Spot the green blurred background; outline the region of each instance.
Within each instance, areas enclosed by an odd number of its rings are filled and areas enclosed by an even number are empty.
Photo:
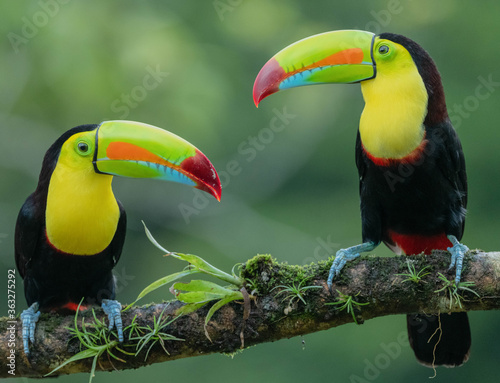
[[[499,150],[500,51],[498,46],[500,3],[493,1],[478,2],[393,0],[364,2],[235,0],[197,1],[92,1],[45,0],[12,2],[2,7],[0,78],[0,255],[0,281],[6,281],[7,269],[14,267],[13,242],[15,219],[24,199],[34,190],[44,153],[58,136],[73,126],[110,119],[131,119],[163,127],[193,142],[212,160],[224,184],[222,203],[185,186],[145,180],[114,179],[114,192],[127,209],[129,223],[124,252],[116,269],[120,302],[131,302],[148,283],[184,267],[178,260],[164,259],[145,237],[140,221],[144,219],[155,236],[168,249],[197,254],[226,270],[258,253],[267,253],[295,265],[325,259],[340,248],[360,243],[360,226],[357,173],[354,162],[354,142],[363,102],[359,85],[315,86],[284,92],[267,99],[256,110],[251,95],[253,81],[262,65],[278,50],[297,40],[324,31],[346,29],[395,32],[413,38],[430,52],[442,74],[450,114],[463,143],[469,174],[469,210],[464,241],[471,248],[500,251]],[[417,364],[407,343],[392,355],[383,348],[406,336],[405,316],[391,316],[368,321],[363,326],[347,325],[332,330],[250,348],[232,358],[222,355],[196,357],[118,373],[98,373],[95,382],[175,381],[192,382],[255,382],[340,381],[421,382],[434,373]],[[497,312],[471,312],[473,343],[470,361],[459,369],[439,369],[436,381],[468,382],[480,378],[483,382],[498,381],[500,346]],[[59,382],[86,382],[88,374],[60,377]],[[19,277],[17,311],[26,308]],[[172,298],[166,289],[150,297],[151,301]],[[0,315],[6,314],[6,294],[0,296]],[[288,114],[283,125],[274,119],[278,112]],[[377,255],[392,254],[382,246],[375,250]],[[272,120],[281,128],[279,132],[269,130]],[[477,87],[486,81],[491,85],[477,93]],[[364,371],[370,363],[380,368]]]

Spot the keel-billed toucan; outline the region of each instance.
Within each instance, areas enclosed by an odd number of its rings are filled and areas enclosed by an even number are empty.
[[[113,176],[121,176],[139,178],[154,178],[187,184],[208,192],[220,201],[221,187],[217,173],[207,157],[187,141],[165,130],[146,124],[129,121],[107,121],[97,125],[82,125],[65,132],[48,150],[44,158],[37,188],[27,199],[22,207],[17,220],[15,236],[15,253],[17,268],[24,279],[25,295],[29,308],[22,313],[24,351],[29,352],[29,341],[34,342],[35,325],[41,311],[46,312],[76,311],[81,301],[80,309],[93,304],[100,304],[108,316],[110,328],[116,325],[119,341],[123,341],[123,335],[120,311],[122,306],[115,300],[115,284],[112,271],[121,254],[126,232],[126,214],[121,204],[114,196],[111,185]]]
[[[403,36],[390,33],[375,34],[363,31],[345,30],[324,33],[301,40],[283,49],[267,62],[258,75],[254,84],[253,95],[256,106],[265,97],[280,90],[306,85],[325,83],[360,83],[365,103],[356,140],[356,162],[359,174],[362,224],[362,244],[338,251],[330,271],[328,286],[348,261],[358,257],[361,252],[371,251],[382,242],[398,254],[430,254],[433,249],[450,250],[452,257],[450,268],[456,266],[455,282],[459,284],[464,254],[468,249],[459,242],[463,234],[467,197],[465,162],[460,142],[449,120],[440,75],[430,55],[415,42]],[[411,344],[417,357],[423,364],[455,366],[462,364],[468,359],[471,340],[467,314],[463,312],[436,316],[408,315],[408,330]],[[433,334],[440,325],[442,333]]]

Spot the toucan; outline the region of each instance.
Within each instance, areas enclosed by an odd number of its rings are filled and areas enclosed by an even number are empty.
[[[140,178],[153,178],[187,184],[209,193],[219,200],[221,196],[221,186],[217,172],[205,155],[190,143],[174,134],[151,125],[130,121],[106,121],[99,124],[81,125],[67,131],[58,138],[45,154],[36,190],[27,198],[18,215],[15,233],[15,256],[17,268],[23,278],[25,295],[29,308],[21,313],[24,352],[29,355],[29,342],[34,343],[35,326],[41,312],[66,313],[84,309],[92,305],[101,305],[108,317],[110,330],[116,326],[119,341],[123,341],[123,329],[120,312],[122,306],[115,299],[115,283],[112,271],[121,255],[126,233],[126,214],[123,207],[113,194],[112,185],[113,176]]]
[[[449,119],[440,75],[432,58],[420,45],[406,37],[391,33],[376,34],[357,30],[340,30],[315,35],[294,43],[280,51],[262,67],[254,83],[253,96],[256,106],[266,97],[281,90],[300,86],[327,83],[360,83],[365,105],[361,117],[355,145],[355,158],[358,171],[362,230],[362,243],[337,252],[329,273],[328,287],[346,263],[356,258],[363,252],[373,251],[382,241],[397,254],[431,254],[433,249],[449,250],[451,254],[450,268],[456,267],[455,284],[459,285],[464,255],[469,249],[460,242],[463,234],[467,200],[467,181],[464,157],[460,141]],[[465,312],[432,316],[416,314],[407,316],[407,326],[411,345],[418,360],[426,366],[459,366],[468,360],[471,342],[469,323]]]

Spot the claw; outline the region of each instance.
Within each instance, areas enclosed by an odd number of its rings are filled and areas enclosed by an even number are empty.
[[[373,250],[377,245],[372,242],[365,242],[365,243],[347,248],[348,249],[341,249],[337,251],[335,259],[330,269],[330,270],[327,282],[328,288],[331,290],[333,280],[334,276],[338,276],[346,263],[351,261],[360,256],[360,253]]]
[[[460,243],[455,236],[451,235],[447,235],[448,239],[449,239],[453,246],[446,249],[451,253],[451,261],[450,265],[448,269],[449,270],[454,267],[456,267],[456,272],[455,283],[457,287],[460,282],[461,278],[461,274],[463,265],[464,254],[470,250],[467,246]]]
[[[123,328],[121,316],[121,305],[118,301],[114,300],[103,299],[101,306],[108,317],[109,323],[109,330],[112,330],[116,326],[119,342],[123,342],[124,338],[123,333]]]
[[[34,343],[35,339],[35,334],[36,322],[38,321],[40,314],[39,308],[39,304],[35,301],[28,309],[24,310],[21,314],[22,328],[22,332],[24,351],[26,355],[29,355],[29,342]]]
[[[350,261],[356,258],[361,254],[358,253],[350,254],[349,249],[340,249],[336,254],[335,259],[330,269],[327,284],[330,290],[331,289],[332,283],[334,277],[339,275],[340,272],[348,261]]]

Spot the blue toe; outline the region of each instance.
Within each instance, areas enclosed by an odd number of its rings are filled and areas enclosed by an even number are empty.
[[[28,355],[29,353],[29,342],[34,343],[35,339],[35,335],[36,323],[38,320],[40,315],[39,306],[37,302],[36,302],[21,313],[22,329],[23,345],[25,354]]]
[[[451,261],[449,269],[456,267],[456,273],[455,282],[457,287],[460,282],[461,278],[461,274],[463,266],[463,260],[465,255],[469,250],[468,246],[461,244],[454,236],[450,235],[448,237],[451,242],[452,242],[453,246],[447,249],[451,254]]]
[[[103,299],[101,305],[105,313],[107,314],[109,322],[109,330],[116,326],[119,342],[123,342],[124,338],[123,333],[123,327],[121,315],[121,310],[122,306],[118,301],[114,300]]]
[[[361,252],[371,251],[378,245],[373,242],[365,242],[365,243],[347,248],[348,249],[341,249],[337,251],[336,256],[330,269],[329,274],[327,281],[328,288],[331,290],[333,278],[339,275],[346,263],[351,261],[359,257]]]

